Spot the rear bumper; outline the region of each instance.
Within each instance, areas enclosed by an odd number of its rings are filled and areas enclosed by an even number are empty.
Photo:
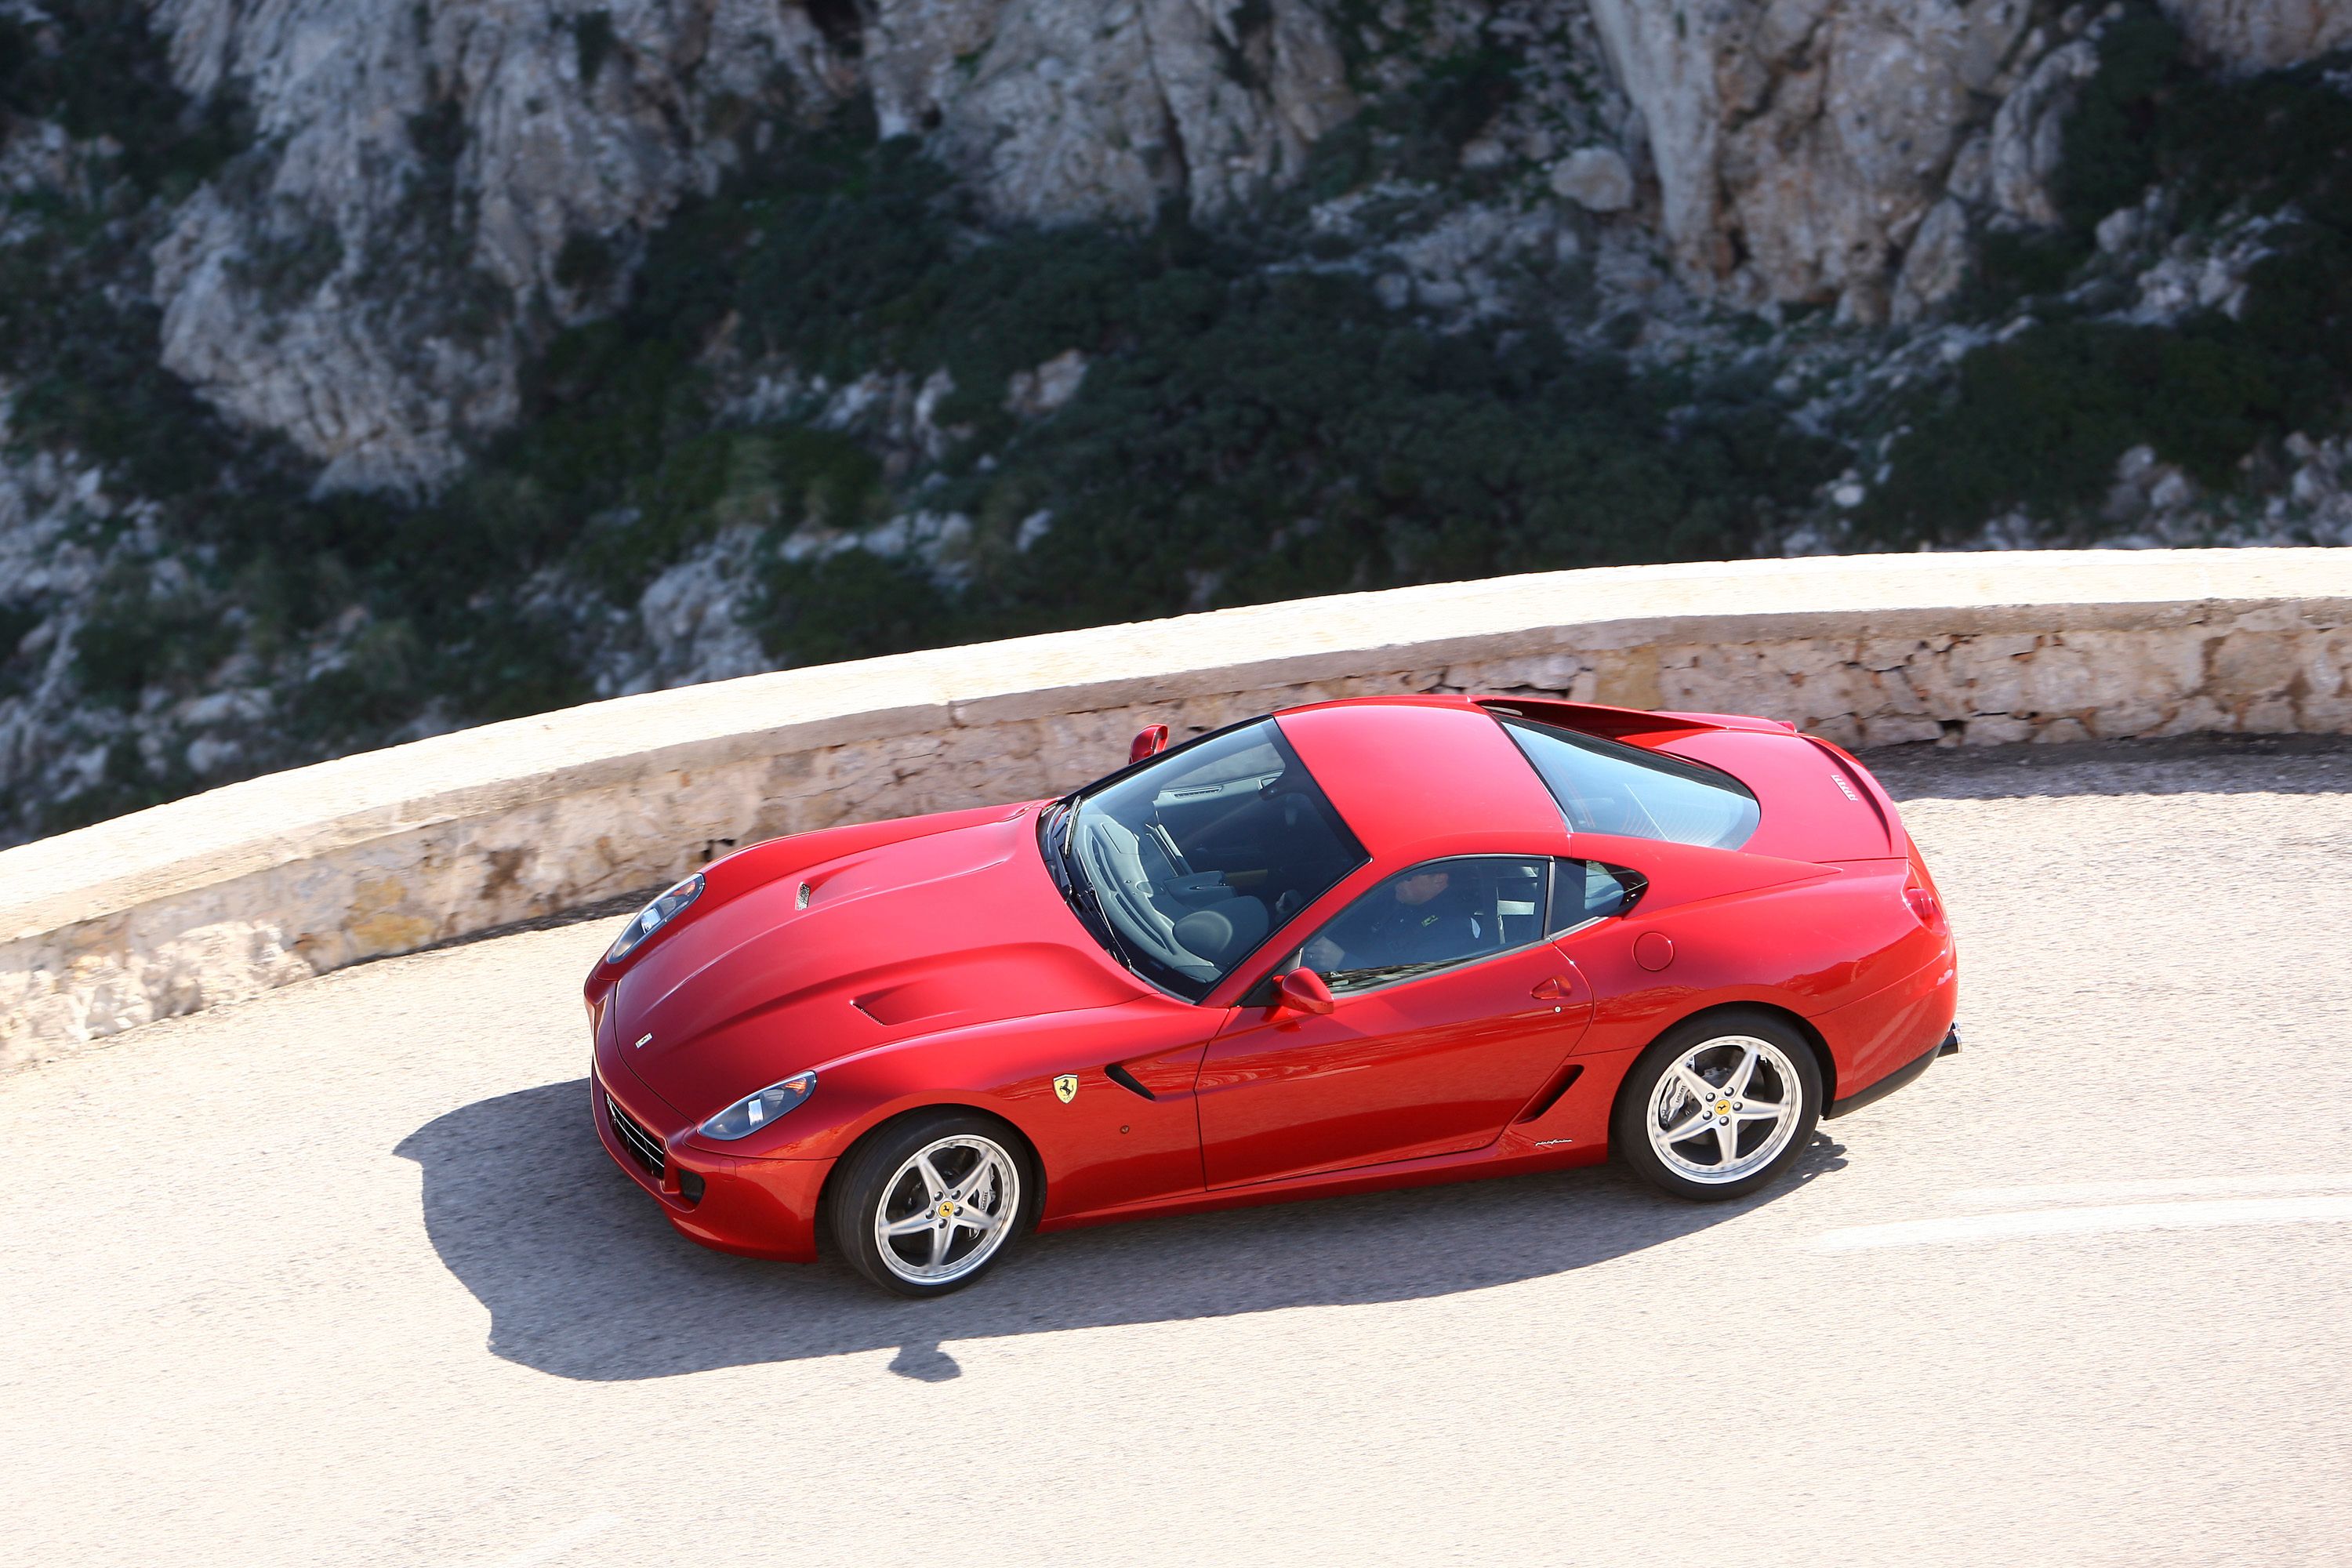
[[[1870,1105],[1916,1080],[1939,1057],[1958,1052],[1958,1032],[1956,1024],[1949,1026],[1944,1037],[1917,1057],[1864,1088],[1832,1102],[1823,1113],[1823,1120],[1837,1118]]]
[[[608,1091],[601,1071],[591,1075],[592,1114],[600,1142],[616,1166],[659,1204],[666,1218],[680,1234],[706,1247],[740,1256],[807,1263],[816,1259],[816,1210],[831,1160],[745,1159],[680,1148],[675,1137],[660,1133],[661,1121],[626,1093],[611,1097],[624,1113],[662,1144],[660,1173],[655,1173],[615,1127],[608,1108]]]
[[[1832,1118],[1859,1109],[1917,1079],[1954,1034],[1958,1002],[1957,963],[1948,942],[1939,956],[1908,976],[1862,999],[1811,1018],[1835,1060],[1834,1098],[1823,1114]]]

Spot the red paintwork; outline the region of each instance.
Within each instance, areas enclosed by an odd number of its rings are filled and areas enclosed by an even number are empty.
[[[1370,856],[1368,862],[1286,923],[1199,1005],[1157,991],[1104,953],[1067,909],[1043,863],[1034,803],[832,829],[756,845],[709,865],[703,896],[618,967],[599,963],[585,984],[595,1039],[594,1121],[607,1149],[688,1237],[722,1249],[803,1261],[816,1256],[823,1184],[841,1154],[885,1120],[929,1106],[971,1106],[1001,1117],[1030,1142],[1045,1175],[1041,1228],[1580,1164],[1604,1158],[1614,1092],[1643,1048],[1666,1028],[1707,1007],[1750,1003],[1786,1011],[1822,1044],[1829,1097],[1850,1096],[1937,1046],[1954,1017],[1954,948],[1927,871],[1885,790],[1843,752],[1773,721],[1503,698],[1350,699],[1277,714],[1285,736]],[[1650,888],[1631,911],[1474,964],[1338,1000],[1328,1013],[1240,1003],[1308,932],[1398,869],[1444,855],[1569,855],[1640,870]],[[1541,782],[1482,703],[1701,762],[1737,775],[1759,796],[1762,820],[1746,847],[1727,851],[1569,831]],[[709,1142],[698,1124],[742,1095],[809,1068],[820,1074],[810,1100],[740,1142]],[[629,1154],[605,1111],[604,1094],[667,1145],[667,1177],[657,1184]],[[1116,1064],[1151,1094],[1148,1100],[1105,1075]],[[1064,1104],[1050,1086],[1070,1072],[1081,1089]],[[703,1179],[697,1204],[679,1190],[681,1169]]]
[[[1209,1047],[1195,1086],[1207,1185],[1217,1187],[1483,1148],[1565,1060],[1589,1017],[1588,1004],[1563,1012],[1552,998],[1573,987],[1571,965],[1552,943],[1540,943],[1481,963],[1348,998],[1327,1016],[1303,1016],[1286,1009],[1235,1008]]]

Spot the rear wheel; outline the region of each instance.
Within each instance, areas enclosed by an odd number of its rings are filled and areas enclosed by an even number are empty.
[[[943,1110],[912,1115],[880,1131],[852,1152],[831,1189],[828,1218],[833,1239],[841,1255],[875,1284],[901,1295],[919,1298],[944,1294],[971,1283],[999,1260],[1034,1215],[1034,1184],[1018,1142],[1001,1122],[976,1113]]]
[[[1714,1014],[1682,1025],[1655,1042],[1630,1071],[1618,1100],[1612,1131],[1614,1145],[1629,1165],[1663,1192],[1696,1201],[1721,1201],[1750,1194],[1775,1180],[1801,1152],[1819,1119],[1822,1092],[1819,1065],[1810,1046],[1789,1024],[1767,1013],[1739,1011]]]

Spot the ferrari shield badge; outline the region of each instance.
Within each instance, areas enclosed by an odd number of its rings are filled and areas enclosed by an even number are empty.
[[[1055,1093],[1059,1100],[1066,1104],[1073,1100],[1078,1088],[1079,1079],[1072,1073],[1055,1077],[1053,1085]]]

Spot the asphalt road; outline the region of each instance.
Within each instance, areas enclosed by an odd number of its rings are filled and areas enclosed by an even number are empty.
[[[0,1563],[35,1564],[1186,1563],[2352,1563],[2352,749],[2210,745],[1908,758],[1883,767],[1941,878],[1960,936],[1967,1051],[1880,1106],[1826,1126],[1792,1182],[1728,1208],[1675,1206],[1603,1170],[1036,1237],[995,1278],[943,1302],[898,1303],[835,1270],[729,1260],[675,1238],[590,1134],[577,980],[614,921],[531,932],[354,969],[0,1079],[0,1134],[15,1184],[0,1226]]]

